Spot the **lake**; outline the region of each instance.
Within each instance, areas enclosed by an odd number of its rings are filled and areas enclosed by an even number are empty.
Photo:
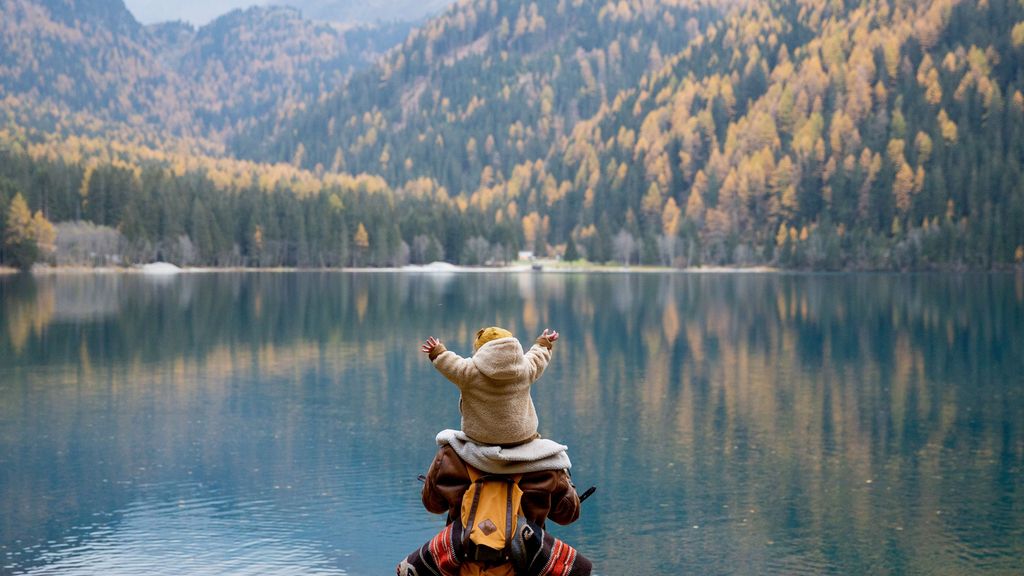
[[[598,488],[575,525],[548,527],[594,561],[597,573],[607,576],[681,574],[1021,574],[1024,565],[1024,275],[576,274],[550,273],[199,273],[160,278],[123,274],[0,277],[0,574],[248,574],[381,575],[443,526],[443,518],[423,511],[417,478],[431,462],[438,430],[459,427],[458,390],[435,371],[417,347],[431,334],[466,356],[477,328],[504,325],[528,343],[547,326],[562,332],[550,368],[532,390],[543,435],[568,445],[577,486]]]

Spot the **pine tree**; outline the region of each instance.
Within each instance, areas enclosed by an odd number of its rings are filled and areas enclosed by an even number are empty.
[[[571,235],[567,239],[567,244],[563,258],[563,260],[569,262],[573,262],[581,259],[577,250],[576,245]]]

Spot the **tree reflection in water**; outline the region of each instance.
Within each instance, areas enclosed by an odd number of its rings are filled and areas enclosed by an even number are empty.
[[[223,516],[269,527],[263,535],[279,549],[352,574],[379,573],[439,528],[440,520],[421,511],[415,477],[430,462],[435,431],[459,424],[456,389],[436,376],[416,350],[421,338],[434,334],[465,355],[477,327],[505,325],[526,341],[550,326],[562,333],[550,371],[533,391],[544,435],[569,444],[578,483],[601,487],[577,524],[556,531],[595,559],[604,574],[725,573],[751,573],[1014,572],[1024,551],[1024,503],[1018,487],[1024,456],[1024,286],[1021,275],[501,274],[270,273],[262,274],[190,274],[157,282],[138,275],[0,277],[0,565],[16,573],[47,564],[61,574],[70,561],[101,562],[96,543],[127,532],[146,502],[216,503],[206,522],[193,521],[198,539]]]

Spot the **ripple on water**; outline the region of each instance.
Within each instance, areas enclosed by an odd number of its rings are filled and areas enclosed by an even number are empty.
[[[314,544],[295,537],[296,527],[281,520],[278,512],[266,501],[236,502],[220,497],[187,499],[150,499],[136,502],[121,512],[117,520],[106,526],[83,526],[78,529],[79,535],[47,544],[29,567],[5,562],[4,570],[13,569],[15,574],[62,575],[214,574],[235,576],[300,574],[330,576],[346,574],[326,553]]]

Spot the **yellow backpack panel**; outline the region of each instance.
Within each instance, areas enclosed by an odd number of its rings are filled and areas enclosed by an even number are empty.
[[[472,483],[462,499],[461,518],[464,529],[469,531],[469,539],[478,546],[484,546],[497,550],[505,550],[516,529],[523,493],[518,484],[522,475],[508,476],[484,475],[473,467],[467,466]]]

